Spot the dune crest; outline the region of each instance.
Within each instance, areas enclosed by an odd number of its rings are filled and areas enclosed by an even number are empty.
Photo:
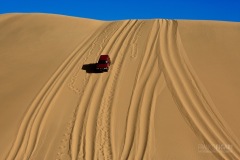
[[[201,22],[201,30],[194,30],[193,36],[189,35],[187,30],[200,22],[193,22],[158,19],[152,20],[130,20],[107,22],[54,15],[34,14],[0,15],[0,43],[5,45],[0,46],[1,65],[0,80],[0,113],[1,121],[0,126],[1,150],[0,159],[39,160],[45,159],[66,160],[102,159],[106,160],[117,159],[121,160],[130,159],[185,159],[224,159],[229,160],[240,159],[239,137],[240,133],[239,129],[234,127],[236,116],[232,118],[222,112],[224,108],[218,105],[221,100],[213,95],[220,88],[209,87],[216,79],[207,79],[202,61],[207,60],[207,54],[194,54],[203,48],[193,42],[206,43],[211,42],[210,51],[218,50],[219,47],[226,51],[230,45],[215,46],[207,35],[212,33],[216,27],[219,31],[214,31],[215,35],[222,35],[221,29],[231,26],[236,34],[226,33],[222,37],[232,36],[235,41],[240,34],[236,29],[240,25],[223,22]],[[101,54],[108,54],[112,61],[109,72],[105,73],[97,73],[86,70],[82,66],[96,63]],[[239,77],[233,72],[228,80],[217,79],[223,83],[233,81]],[[236,62],[239,57],[235,52],[240,50],[239,46],[235,46],[230,55],[235,58]],[[198,39],[194,39],[195,32],[207,33]],[[238,85],[231,92],[238,93]],[[229,112],[238,112],[233,106]],[[215,95],[224,99],[226,95]],[[223,73],[228,73],[228,65]],[[216,64],[222,60],[215,59]],[[235,105],[240,105],[235,99]],[[222,42],[229,41],[222,38]],[[210,62],[207,67],[211,69]],[[198,58],[200,62],[195,62]]]

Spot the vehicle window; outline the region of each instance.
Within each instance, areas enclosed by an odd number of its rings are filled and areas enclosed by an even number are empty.
[[[97,63],[102,64],[106,64],[108,62],[105,60],[99,60],[99,62]]]

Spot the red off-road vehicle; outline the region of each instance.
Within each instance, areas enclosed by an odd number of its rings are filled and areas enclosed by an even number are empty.
[[[107,55],[101,55],[97,64],[96,65],[96,70],[100,72],[104,72],[102,71],[108,72],[111,62],[110,57]]]

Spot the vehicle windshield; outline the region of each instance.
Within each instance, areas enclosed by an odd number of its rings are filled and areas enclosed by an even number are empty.
[[[107,64],[107,61],[105,60],[99,60],[98,63],[101,64]]]

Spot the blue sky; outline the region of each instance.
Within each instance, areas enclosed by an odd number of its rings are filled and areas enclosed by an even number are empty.
[[[103,1],[97,0],[36,0],[0,0],[0,13],[13,13],[11,12],[24,13],[34,12],[43,13],[49,13],[60,14],[79,17],[106,20],[134,19],[166,18],[169,19],[182,19],[205,20],[215,20],[232,21],[236,21],[240,22],[240,0],[204,0],[200,1],[188,0],[137,0],[120,0],[122,1],[106,0]]]

